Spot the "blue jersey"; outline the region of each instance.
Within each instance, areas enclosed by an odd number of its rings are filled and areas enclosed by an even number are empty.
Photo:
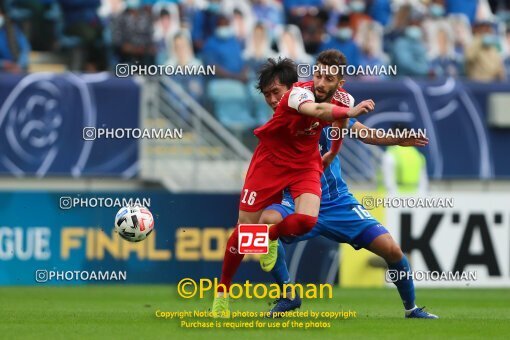
[[[347,186],[341,175],[340,161],[339,157],[335,157],[331,164],[324,172],[321,178],[322,190],[321,205],[317,224],[311,231],[304,235],[297,237],[281,237],[282,241],[286,243],[292,243],[307,240],[315,237],[321,235],[331,240],[342,243],[349,243],[356,249],[366,247],[377,237],[388,232],[378,221],[374,219],[354,197],[348,190]],[[283,219],[294,212],[295,206],[292,197],[288,190],[285,190],[283,199],[281,204],[273,204],[265,209],[277,211]],[[321,154],[324,155],[331,148],[331,140],[328,139],[328,131],[327,128],[322,131],[319,145]],[[356,122],[351,118],[349,121],[349,129]]]
[[[321,178],[321,188],[322,190],[321,205],[360,205],[349,191],[347,185],[341,175],[340,158],[336,156],[329,166],[324,171]],[[321,155],[323,155],[330,150],[332,141],[328,137],[328,128],[324,128],[321,134],[319,145]],[[286,202],[294,202],[290,193],[287,189],[284,191],[283,204]],[[354,119],[349,119],[348,127],[351,128],[357,120]]]

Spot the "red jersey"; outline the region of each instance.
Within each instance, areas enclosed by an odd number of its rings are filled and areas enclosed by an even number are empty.
[[[313,81],[295,83],[291,89],[287,91],[280,101],[271,119],[265,124],[254,131],[255,135],[260,139],[260,146],[268,148],[273,155],[280,159],[287,165],[292,168],[304,169],[309,168],[322,171],[322,161],[318,146],[322,129],[331,123],[302,114],[298,112],[300,105],[307,102],[315,102],[313,85]],[[330,103],[344,107],[352,107],[353,101],[352,97],[343,88],[338,88],[333,97]]]

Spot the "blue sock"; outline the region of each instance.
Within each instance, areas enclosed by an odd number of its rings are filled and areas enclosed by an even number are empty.
[[[412,278],[404,278],[404,279],[394,282],[397,288],[404,305],[405,309],[409,310],[415,307],[415,295],[414,284]],[[388,264],[389,269],[394,270],[401,272],[405,271],[409,272],[411,269],[407,257],[404,255],[402,259],[398,263]]]
[[[271,271],[271,273],[277,284],[282,285],[290,282],[290,276],[287,267],[285,259],[285,251],[282,243],[279,239],[278,244],[278,255],[276,263],[274,267]]]

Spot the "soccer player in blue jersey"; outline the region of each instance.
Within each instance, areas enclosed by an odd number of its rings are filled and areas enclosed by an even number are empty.
[[[327,127],[322,132],[319,146],[325,166],[329,165],[324,171],[321,179],[322,185],[322,193],[320,211],[317,224],[309,233],[296,238],[282,238],[285,243],[292,243],[302,241],[321,235],[331,240],[341,243],[348,243],[356,249],[364,248],[383,258],[387,262],[389,269],[400,271],[410,271],[410,266],[406,257],[390,235],[387,229],[371,216],[349,191],[341,175],[339,158],[330,152],[331,142],[327,135]],[[292,85],[297,79],[297,72],[294,77],[289,77],[290,70],[295,69],[295,65],[289,58],[277,61],[271,60],[265,67],[266,77],[269,73],[272,80],[261,90],[268,105],[274,109],[281,97]],[[415,294],[413,281],[410,277],[394,282],[404,305],[406,318],[425,318],[434,319],[438,317],[415,305]],[[286,190],[281,204],[274,204],[266,208],[258,222],[264,224],[277,224],[294,211],[294,203],[290,194]],[[362,139],[363,143],[378,145],[423,146],[428,145],[428,138],[375,138],[369,137]],[[276,282],[282,285],[290,281],[289,275],[285,260],[285,249],[279,240],[277,259],[273,268],[262,268],[271,272]],[[299,296],[290,294],[279,299],[270,313],[288,311],[301,307],[301,300]],[[348,128],[359,131],[369,128],[351,118],[348,123]],[[350,95],[345,100],[351,101],[347,104],[352,107],[355,101]]]

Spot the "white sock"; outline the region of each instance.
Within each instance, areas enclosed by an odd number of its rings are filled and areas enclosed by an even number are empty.
[[[419,308],[415,305],[412,309],[407,310],[406,308],[405,310],[405,314],[408,315],[417,308]]]
[[[290,300],[293,300],[292,290],[294,290],[290,287],[287,287],[286,291],[284,292],[282,289],[282,296],[281,296],[282,298],[284,293],[285,295],[285,297]],[[282,288],[286,286],[284,285],[291,284],[290,277],[289,279],[283,282]]]

